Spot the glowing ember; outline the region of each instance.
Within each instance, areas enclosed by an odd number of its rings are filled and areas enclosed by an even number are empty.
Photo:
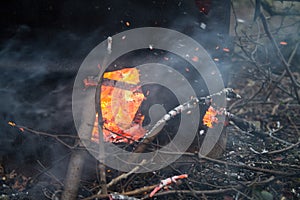
[[[108,72],[104,73],[103,78],[109,79],[117,81],[124,82],[131,84],[138,84],[140,82],[139,77],[139,73],[137,69],[133,68],[126,68],[124,69],[111,72]]]
[[[223,48],[223,51],[226,52],[230,52],[230,49],[228,48]]]
[[[17,124],[13,122],[9,121],[8,124],[11,126],[20,128],[18,129],[23,132],[26,130],[22,127],[18,127]]]
[[[146,95],[147,96],[149,96],[150,92],[151,91],[147,90]]]
[[[130,143],[144,136],[145,131],[142,127],[142,123],[144,118],[138,110],[142,102],[145,98],[139,86],[124,89],[122,88],[118,88],[117,85],[105,85],[105,82],[101,87],[101,106],[103,122],[104,122],[103,129],[103,136],[105,141],[110,142],[123,142]],[[139,77],[139,73],[137,69],[133,68],[127,68],[125,69],[119,70],[112,72],[108,72],[104,73],[103,77],[109,80],[113,80],[127,84],[137,84],[140,82]],[[98,116],[97,116],[94,124],[94,128],[92,132],[92,141],[98,142],[98,138],[99,134],[98,129]]]
[[[11,126],[16,126],[16,124],[15,123],[10,121],[10,122],[7,123]]]
[[[97,86],[98,83],[97,82],[94,77],[88,77],[83,80],[83,81],[85,88]]]
[[[193,56],[192,60],[195,62],[198,62],[199,60],[200,59],[196,56]]]
[[[283,41],[281,41],[280,44],[281,45],[285,46],[286,44],[287,46],[287,42]]]
[[[211,105],[206,112],[204,117],[203,120],[203,124],[210,128],[212,128],[213,127],[213,123],[218,123],[218,118],[216,116],[218,113]]]

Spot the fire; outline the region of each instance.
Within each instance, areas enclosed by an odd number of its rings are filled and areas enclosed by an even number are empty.
[[[283,41],[281,41],[280,44],[281,45],[285,46],[285,45],[289,44],[287,42]]]
[[[135,68],[126,68],[124,69],[111,72],[108,72],[104,73],[103,78],[104,78],[117,81],[123,82],[131,84],[138,84],[140,82],[139,77],[139,71]]]
[[[94,78],[95,77],[87,77],[87,78],[83,80],[83,81],[85,88],[97,86],[98,83],[97,82]]]
[[[228,48],[223,48],[223,51],[226,52],[230,52],[230,49]]]
[[[17,125],[13,122],[10,121],[7,123],[11,126],[15,126]]]
[[[104,73],[103,78],[108,82],[112,80],[122,84],[123,88],[119,88],[118,84],[110,85],[112,84],[106,84],[104,81],[101,87],[101,106],[103,122],[104,122],[103,129],[103,133],[104,141],[111,142],[123,142],[130,143],[144,136],[145,131],[142,127],[142,123],[145,117],[139,112],[139,108],[141,104],[145,97],[141,90],[142,89],[136,85],[140,82],[139,77],[139,71],[135,68],[124,68],[126,69],[119,70],[112,72],[108,72]],[[98,129],[98,115],[96,115],[96,119],[94,125],[92,133],[92,141],[98,142],[98,138],[99,134]]]
[[[210,128],[212,128],[213,127],[213,123],[218,123],[218,118],[216,116],[218,113],[211,105],[206,112],[203,119],[203,124]]]
[[[17,126],[17,124],[11,121],[9,121],[8,124],[13,127],[18,127],[21,132],[24,132],[26,130],[22,127]]]
[[[196,56],[193,56],[192,60],[195,62],[198,62],[199,60],[200,59]]]

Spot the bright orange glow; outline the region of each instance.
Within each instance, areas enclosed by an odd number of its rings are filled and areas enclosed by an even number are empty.
[[[89,78],[85,78],[83,81],[85,88],[97,86],[97,81],[92,78],[94,77],[87,77]]]
[[[226,52],[230,52],[230,49],[228,48],[223,48],[223,51]]]
[[[109,79],[117,81],[124,82],[131,84],[138,84],[140,82],[139,77],[139,73],[137,69],[133,68],[126,68],[124,69],[111,72],[105,72],[103,76],[103,78]]]
[[[16,126],[16,124],[15,123],[10,121],[10,122],[7,123],[11,126]]]
[[[285,46],[286,44],[287,46],[287,42],[283,41],[281,41],[280,44],[281,45]]]
[[[214,127],[213,126],[213,123],[218,123],[218,118],[215,116],[218,114],[216,110],[215,110],[211,105],[206,112],[204,117],[203,120],[203,124],[210,128]]]
[[[133,88],[127,89],[123,89],[109,85],[101,85],[101,103],[102,117],[104,122],[103,129],[103,133],[104,141],[117,143],[118,142],[123,142],[130,143],[144,136],[145,131],[142,127],[142,123],[144,118],[138,110],[142,102],[145,98],[139,86]],[[128,68],[119,70],[112,72],[108,72],[104,73],[103,77],[107,79],[114,80],[130,84],[137,84],[140,82],[139,77],[139,71],[135,68]],[[92,132],[92,141],[98,142],[98,134],[99,136],[98,127],[98,116],[97,116],[94,124],[94,128]]]
[[[199,60],[200,59],[196,56],[193,56],[192,60],[195,62],[198,62]]]

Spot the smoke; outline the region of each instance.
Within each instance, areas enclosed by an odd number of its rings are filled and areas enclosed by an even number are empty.
[[[29,164],[37,160],[41,160],[48,164],[60,158],[62,152],[67,152],[65,148],[58,144],[53,144],[53,139],[43,137],[20,131],[8,125],[7,121],[13,121],[18,124],[30,127],[34,129],[56,134],[76,134],[72,116],[71,100],[73,83],[78,69],[85,56],[98,44],[109,36],[127,29],[148,26],[155,26],[173,29],[186,34],[198,41],[208,50],[212,57],[215,45],[226,45],[223,40],[225,36],[220,35],[218,31],[214,31],[215,25],[209,23],[211,17],[200,13],[193,1],[154,1],[142,2],[134,0],[130,1],[106,1],[102,2],[94,1],[90,3],[79,1],[67,1],[63,3],[55,2],[51,4],[35,3],[31,6],[23,4],[16,6],[14,1],[6,9],[7,14],[16,10],[16,16],[7,17],[6,23],[1,21],[3,28],[3,34],[0,39],[0,128],[1,139],[0,144],[0,161],[15,167],[25,163]],[[191,71],[187,72],[187,63],[171,54],[163,52],[158,56],[143,57],[142,61],[153,61],[166,57],[170,59],[161,62],[175,67],[194,83],[200,95],[206,94],[206,90],[200,77]],[[125,65],[122,60],[118,66],[122,67]],[[134,58],[132,60],[126,59],[134,64]],[[34,17],[30,13],[37,13]],[[205,23],[207,28],[202,28]],[[223,63],[219,68],[224,68]],[[56,173],[61,173],[59,168]]]
[[[21,131],[8,125],[9,121],[32,128],[36,130],[54,134],[65,134],[76,135],[76,130],[73,123],[71,101],[73,82],[79,67],[86,54],[93,48],[96,42],[102,38],[96,35],[96,31],[84,34],[68,31],[63,31],[52,29],[42,29],[25,25],[20,25],[15,28],[15,33],[11,38],[1,41],[0,58],[0,106],[0,134],[1,138],[0,145],[0,162],[4,163],[8,170],[15,170],[25,173],[32,170],[31,168],[40,160],[45,166],[50,165],[52,161],[59,159],[68,152],[62,145],[56,143],[55,140],[48,137],[39,136],[31,133]],[[55,171],[63,177],[60,170]],[[42,168],[38,165],[35,169]]]

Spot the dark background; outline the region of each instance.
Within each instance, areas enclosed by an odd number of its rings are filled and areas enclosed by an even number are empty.
[[[216,51],[215,47],[226,48],[230,47],[230,39],[228,35],[230,19],[230,2],[222,0],[187,1],[179,0],[144,1],[138,0],[121,1],[99,0],[84,1],[72,0],[63,1],[55,0],[50,1],[28,0],[23,1],[13,0],[0,2],[0,118],[0,161],[8,171],[15,169],[32,176],[38,167],[31,167],[36,165],[36,161],[40,160],[46,166],[68,154],[69,150],[57,143],[52,139],[20,131],[6,124],[10,121],[39,130],[54,134],[76,134],[73,122],[71,106],[72,86],[81,63],[87,54],[98,44],[111,35],[133,28],[149,26],[164,27],[174,29],[190,36],[199,42],[205,47],[212,57],[217,57],[221,60],[218,64],[226,82],[229,67],[227,54]],[[55,172],[64,176],[65,167],[57,165]],[[205,30],[200,27],[201,23],[207,24]]]

